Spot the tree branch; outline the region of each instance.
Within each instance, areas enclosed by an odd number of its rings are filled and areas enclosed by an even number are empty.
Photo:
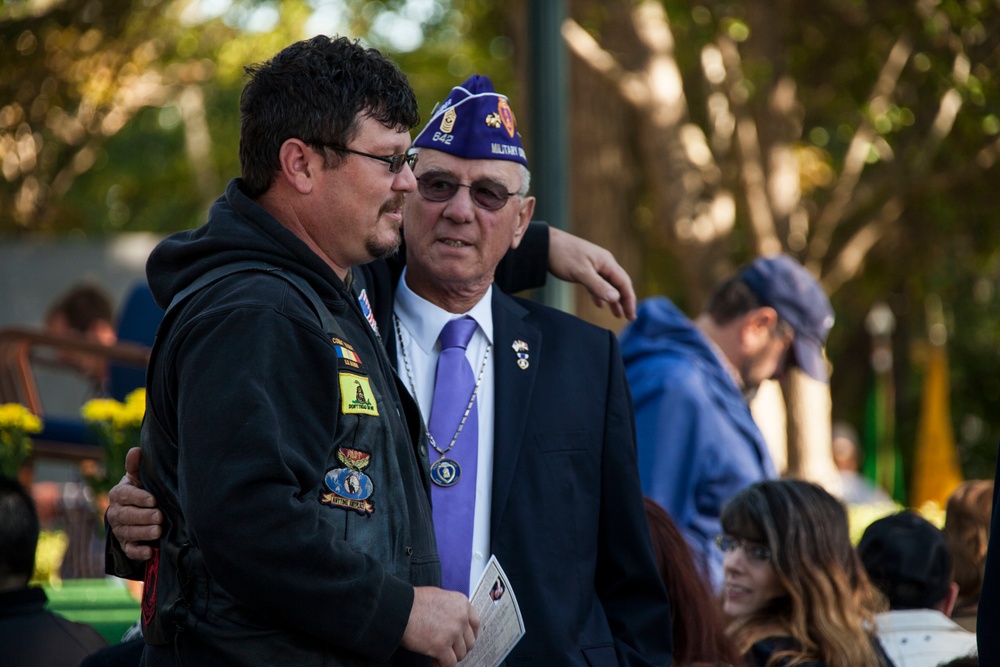
[[[563,38],[571,51],[592,69],[614,86],[628,103],[639,109],[647,108],[651,102],[649,88],[639,76],[623,68],[614,56],[600,46],[594,38],[572,18],[566,18],[563,23],[561,30]]]
[[[820,213],[814,226],[814,232],[808,248],[806,262],[814,271],[827,253],[835,229],[843,218],[846,209],[854,193],[865,165],[867,156],[876,134],[869,119],[863,117],[853,137],[845,158],[844,165],[833,188],[831,199]],[[912,50],[908,36],[902,35],[893,46],[883,66],[869,99],[870,115],[882,112],[898,84],[899,78]]]
[[[866,255],[876,243],[884,237],[887,232],[899,219],[904,208],[902,197],[894,196],[885,202],[875,217],[855,232],[839,252],[820,282],[827,294],[831,295],[845,283],[857,276],[863,267]]]
[[[736,122],[735,133],[741,156],[740,175],[744,185],[751,227],[755,237],[757,254],[772,255],[780,253],[783,248],[776,233],[775,224],[767,191],[767,181],[755,121],[746,104],[745,82],[743,78],[741,61],[735,43],[723,35],[717,42],[724,62],[730,103]]]

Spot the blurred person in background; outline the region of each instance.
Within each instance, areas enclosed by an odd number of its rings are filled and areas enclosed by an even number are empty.
[[[938,528],[912,511],[903,511],[874,521],[865,531],[857,547],[857,552],[871,581],[887,598],[890,610],[876,615],[877,633],[888,655],[900,667],[936,667],[942,662],[974,652],[976,648],[975,634],[964,630],[949,618],[958,594],[958,586],[952,580],[952,556],[945,537]]]
[[[775,667],[787,665],[806,665],[814,667],[892,666],[872,632],[874,613],[879,609],[880,597],[871,585],[850,542],[847,515],[843,504],[816,484],[795,480],[757,482],[727,501],[721,517],[723,531],[716,542],[724,555],[725,584],[722,592],[723,612],[730,620],[728,632],[750,667]]]
[[[885,491],[859,473],[861,460],[858,433],[854,427],[844,422],[833,422],[831,446],[834,462],[842,480],[842,500],[848,504],[892,504],[892,500]]]
[[[722,664],[735,665],[742,664],[740,655],[725,633],[723,618],[716,598],[711,592],[704,574],[697,570],[689,545],[665,510],[649,498],[645,498],[644,503],[658,569],[670,598],[675,667],[692,667],[703,664],[715,665]]]
[[[46,332],[62,336],[69,336],[110,346],[118,342],[114,321],[112,300],[105,290],[95,283],[85,281],[72,286],[58,297],[49,307],[44,318],[44,328]],[[91,384],[91,396],[99,397],[105,394],[108,373],[106,360],[101,357],[78,352],[60,352],[60,360],[81,372]]]
[[[823,347],[835,316],[829,301],[816,279],[791,256],[759,257],[716,289],[703,312],[692,321],[668,299],[660,296],[640,303],[637,319],[621,333],[623,357],[635,408],[639,468],[644,493],[667,511],[690,544],[701,567],[707,568],[716,592],[722,585],[722,556],[711,543],[720,532],[719,514],[726,499],[754,482],[776,478],[776,470],[763,435],[754,421],[747,401],[764,381],[782,375],[789,366],[797,366],[810,376],[826,383],[827,373]]]
[[[953,620],[967,630],[975,632],[979,601],[982,588],[990,530],[994,484],[993,480],[971,480],[963,483],[952,493],[947,502],[945,520],[943,531],[952,553],[954,570],[953,580],[959,587],[958,598],[951,616]]]
[[[976,632],[976,615],[979,610],[979,596],[983,588],[983,574],[986,569],[986,548],[990,540],[990,520],[993,515],[993,480],[977,479],[962,483],[949,497],[945,507],[944,534],[950,548],[955,570],[953,579],[958,586],[958,599],[951,614],[952,620],[971,632]]]
[[[39,531],[39,521],[33,501],[27,492],[17,481],[0,476],[0,663],[6,667],[77,667],[86,656],[106,645],[105,640],[90,626],[70,621],[45,609],[47,598],[41,587],[28,586],[34,567]]]

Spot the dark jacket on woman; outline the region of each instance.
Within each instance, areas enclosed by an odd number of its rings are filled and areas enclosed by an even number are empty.
[[[754,644],[745,656],[745,667],[781,667],[788,664],[789,660],[781,660],[771,665],[767,665],[772,655],[778,652],[797,648],[799,644],[789,637],[769,637]],[[873,637],[872,642],[880,663],[869,667],[896,667],[894,663],[888,658],[877,639]],[[795,667],[826,667],[827,663],[821,660],[798,663]],[[870,666],[856,666],[860,667],[868,667]]]

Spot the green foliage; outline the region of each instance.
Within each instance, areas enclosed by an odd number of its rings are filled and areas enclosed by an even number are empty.
[[[997,343],[1000,228],[991,221],[997,168],[1000,96],[1000,7],[996,3],[947,0],[932,3],[864,2],[834,0],[782,2],[780,11],[743,0],[712,2],[665,0],[692,121],[708,128],[707,88],[700,58],[704,48],[725,33],[738,43],[747,99],[762,135],[779,130],[762,123],[777,81],[784,79],[794,83],[802,198],[812,222],[831,200],[833,182],[843,170],[851,140],[867,125],[874,135],[860,182],[826,248],[791,248],[817,259],[827,268],[891,198],[898,197],[904,212],[863,259],[862,273],[831,295],[838,318],[827,349],[834,368],[832,383],[834,417],[863,426],[865,398],[873,381],[864,318],[875,301],[887,301],[898,319],[894,338],[897,438],[905,457],[915,440],[924,378],[920,350],[927,336],[927,299],[941,298],[949,331],[953,420],[965,474],[970,477],[992,477],[1000,430],[990,408],[1000,399],[1000,347]],[[895,46],[906,55],[896,84],[875,95],[883,69]],[[750,248],[746,212],[739,211],[733,248]],[[731,155],[716,154],[726,175],[737,178]],[[669,293],[680,288],[663,272],[658,287]],[[761,27],[764,14],[774,20]],[[943,123],[954,113],[954,124]]]
[[[145,95],[151,95],[152,79],[144,77],[163,55],[163,42],[141,36],[138,26],[159,22],[164,4],[156,2],[132,2],[109,0],[101,3],[69,0],[42,8],[36,3],[7,3],[0,19],[0,48],[11,57],[0,71],[0,100],[7,100],[0,110],[0,158],[2,162],[3,187],[0,191],[0,231],[55,228],[57,215],[50,205],[68,191],[78,173],[88,169],[94,158],[94,149],[108,136],[115,133],[131,115],[130,109]]]
[[[505,10],[492,3],[439,0],[431,2],[349,0],[340,20],[316,20],[317,1],[236,0],[221,16],[198,15],[199,3],[182,0],[65,0],[33,14],[34,2],[7,3],[0,8],[0,48],[14,56],[0,70],[0,99],[13,100],[0,108],[0,234],[77,233],[99,235],[127,231],[167,232],[197,226],[228,179],[238,175],[239,94],[245,65],[264,60],[292,42],[315,32],[354,35],[391,54],[410,76],[425,118],[454,85],[473,73],[488,73],[500,89],[513,91],[512,42],[495,29],[504,24]],[[188,145],[191,115],[204,115],[208,138],[194,147]],[[184,96],[197,87],[202,101]],[[411,50],[398,50],[398,43],[420,46]]]

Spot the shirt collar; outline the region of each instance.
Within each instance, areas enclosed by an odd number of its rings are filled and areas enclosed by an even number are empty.
[[[489,343],[493,341],[492,304],[492,284],[478,302],[465,314],[452,314],[413,292],[406,283],[406,269],[404,268],[395,295],[394,312],[412,336],[414,342],[426,354],[431,354],[442,330],[447,322],[458,317],[467,316],[475,320]]]
[[[887,612],[883,612],[876,615],[876,624],[881,628],[893,631],[916,631],[940,629],[962,629],[948,617],[938,610],[924,608],[925,609],[891,610]]]

